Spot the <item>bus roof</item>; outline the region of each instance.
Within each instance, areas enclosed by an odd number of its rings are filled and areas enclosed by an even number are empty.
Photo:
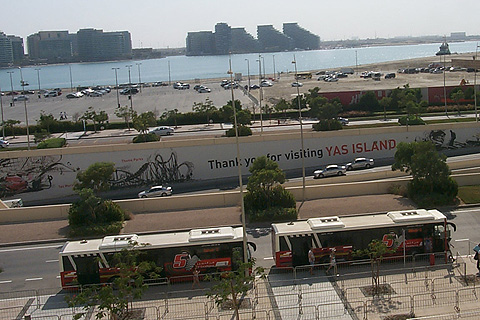
[[[402,226],[443,222],[447,218],[439,211],[434,209],[432,210],[419,209],[415,210],[396,211],[380,214],[358,215],[337,217],[339,216],[324,217],[286,223],[278,223],[272,224],[275,234],[280,235],[302,234],[311,233],[333,232],[342,231],[367,229],[387,227]]]
[[[112,252],[119,251],[130,246],[132,242],[137,243],[137,247],[141,249],[144,245],[147,248],[163,248],[196,245],[222,243],[239,241],[243,240],[243,227],[212,227],[214,228],[197,229],[193,229],[189,231],[143,235],[129,234],[131,235],[124,235],[108,236],[101,239],[96,239],[77,241],[69,241],[65,244],[60,252],[60,255],[83,254],[101,252]]]

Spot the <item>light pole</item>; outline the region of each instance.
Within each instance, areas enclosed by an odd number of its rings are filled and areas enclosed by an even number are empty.
[[[5,124],[4,120],[3,103],[2,92],[0,87],[0,102],[1,116],[2,134],[3,140],[5,140],[5,130],[4,126]]]
[[[170,61],[168,61],[168,80],[169,78],[168,82],[169,80],[168,84],[171,85],[171,74]]]
[[[448,118],[449,118],[448,113],[447,103],[446,88],[446,60],[445,55],[443,55],[444,59],[443,67],[443,85],[444,101],[445,113],[447,117]]]
[[[30,143],[29,130],[29,126],[27,110],[27,103],[25,98],[24,100],[24,108],[26,124],[27,143],[27,149],[30,150]],[[25,83],[23,79],[23,76],[21,67],[19,67],[21,78],[22,91],[24,92],[25,87]]]
[[[304,146],[303,127],[303,123],[301,110],[301,106],[300,95],[299,87],[298,85],[296,86],[297,92],[297,98],[299,113],[300,130],[301,136],[301,151],[302,173],[302,203],[299,208],[299,209],[302,207],[305,200],[305,189],[306,185],[305,176],[305,169],[304,150]],[[294,58],[292,62],[294,64],[295,70],[295,78],[298,79],[297,74],[297,64],[296,59],[294,54]]]
[[[476,87],[477,69],[476,65],[477,59],[478,49],[479,47],[477,42],[476,46],[475,55],[474,61],[475,59],[474,66],[474,96],[475,112],[475,116],[476,122],[478,122],[477,103],[477,91]]]
[[[38,96],[39,98],[41,97],[40,90],[41,92],[40,76],[40,71],[41,69],[39,68],[34,69],[37,71],[37,75],[38,87]]]
[[[261,59],[262,57],[259,53],[259,59],[257,60],[259,64],[259,107],[260,117],[261,131],[260,135],[264,134],[263,133],[263,123],[262,100],[263,96],[261,78]]]
[[[276,70],[275,59],[275,55],[272,55],[273,61],[273,76],[274,82],[277,78],[276,77]]]
[[[10,104],[12,105],[10,106],[14,106],[15,105],[13,97],[14,96],[13,91],[13,85],[12,74],[15,72],[11,71],[7,71],[7,72],[10,76],[11,88],[11,98],[12,100]]]
[[[73,84],[72,71],[70,63],[68,66],[69,66],[70,80],[71,88],[71,92],[73,92]]]
[[[246,226],[246,219],[244,203],[243,192],[242,167],[242,163],[240,155],[239,141],[238,134],[238,126],[237,121],[235,101],[234,96],[233,85],[230,86],[232,104],[234,115],[234,120],[236,143],[236,147],[237,159],[238,163],[237,165],[238,169],[239,181],[240,192],[241,202],[241,215],[243,234],[243,259],[244,263],[248,263],[247,241]],[[233,83],[233,73],[231,65],[231,57],[229,57],[229,71],[227,72],[230,76],[230,83]]]
[[[358,59],[357,50],[355,50],[355,72],[358,76]]]
[[[250,79],[250,75],[249,60],[247,59],[244,60],[247,62],[247,66],[248,82],[248,92],[250,92],[250,88],[251,84]]]
[[[117,101],[117,106],[120,107],[119,96],[118,78],[117,74],[117,70],[121,69],[117,67],[115,67],[111,69],[114,70],[115,74],[116,91]]]
[[[136,64],[138,68],[139,85],[140,87],[140,93],[142,92],[142,88],[141,75],[140,67],[142,63],[136,63]]]
[[[263,56],[260,58],[262,59],[263,67],[263,79],[267,78],[266,77],[265,66],[265,61]]]
[[[132,91],[131,76],[131,69],[132,65],[126,65],[126,66],[128,69],[129,85],[129,96],[131,107],[132,112],[133,110],[133,95]]]

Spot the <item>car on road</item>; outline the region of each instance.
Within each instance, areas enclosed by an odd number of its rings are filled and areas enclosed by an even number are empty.
[[[348,163],[345,165],[347,169],[347,170],[362,169],[366,169],[370,168],[374,166],[374,160],[375,159],[359,157],[361,158],[355,158],[352,162]]]
[[[343,125],[347,125],[349,122],[349,120],[345,118],[341,117],[338,117],[337,120]]]
[[[394,73],[388,73],[385,75],[385,79],[391,79],[396,77],[396,74]]]
[[[29,97],[25,95],[20,95],[16,96],[12,99],[15,101],[28,101],[29,99]]]
[[[299,82],[294,82],[290,85],[293,87],[302,87],[303,85],[303,83]]]
[[[314,179],[322,178],[332,176],[338,176],[345,175],[347,170],[345,166],[337,165],[328,165],[323,169],[315,170],[314,173]]]
[[[268,80],[262,80],[260,86],[265,87],[269,87],[273,86],[273,83]]]
[[[135,88],[126,88],[120,91],[121,96],[122,95],[130,95],[135,94],[139,92],[139,89]]]
[[[66,98],[69,99],[73,99],[82,97],[84,94],[81,92],[76,92],[74,93],[70,93],[66,95]]]
[[[53,91],[49,91],[44,93],[44,96],[45,98],[50,97],[57,97],[59,94],[59,92],[54,90]]]
[[[211,91],[211,89],[202,86],[202,87],[197,90],[197,92],[202,93],[210,93]]]
[[[154,186],[149,189],[141,192],[138,195],[139,198],[143,198],[160,197],[168,196],[172,195],[172,189],[171,187],[159,186]]]
[[[174,133],[174,129],[170,127],[165,126],[161,126],[151,130],[148,132],[156,134],[158,136],[164,136],[171,135]]]
[[[0,140],[0,146],[1,148],[5,148],[9,146],[9,142],[5,140],[1,139]]]

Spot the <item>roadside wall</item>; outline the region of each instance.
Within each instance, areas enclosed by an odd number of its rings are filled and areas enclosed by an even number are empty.
[[[26,151],[13,151],[0,153],[0,199],[21,198],[25,201],[42,199],[57,198],[74,194],[72,188],[77,172],[85,169],[93,163],[102,161],[113,162],[117,170],[111,180],[112,189],[137,188],[158,184],[187,183],[191,180],[204,181],[238,176],[235,138],[172,140],[151,143],[74,147]],[[472,147],[477,149],[480,145],[480,126],[475,123],[456,123],[425,126],[405,127],[387,127],[364,129],[353,129],[330,132],[313,132],[311,128],[305,126],[304,141],[304,151],[300,150],[300,133],[296,131],[280,134],[257,135],[239,138],[240,155],[243,175],[247,175],[249,167],[256,157],[264,155],[277,162],[283,170],[299,169],[304,157],[306,167],[322,167],[329,164],[345,163],[362,156],[378,159],[393,157],[397,145],[401,142],[428,140],[433,141],[439,150]]]

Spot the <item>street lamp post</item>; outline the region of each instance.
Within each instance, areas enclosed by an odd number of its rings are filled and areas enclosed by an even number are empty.
[[[238,174],[240,191],[241,203],[241,218],[243,233],[243,262],[248,263],[247,241],[246,226],[246,219],[244,202],[243,193],[242,165],[240,154],[238,129],[238,125],[237,121],[235,101],[234,96],[233,85],[230,86],[232,104],[234,115],[234,123],[236,143],[236,147]],[[233,83],[233,73],[231,65],[231,56],[229,59],[229,69],[228,73],[230,76],[230,83]]]
[[[261,130],[260,135],[264,134],[263,133],[263,119],[262,102],[263,94],[262,90],[261,75],[261,59],[262,57],[259,53],[259,59],[257,60],[259,64],[259,104],[260,120]]]
[[[3,101],[1,87],[0,90],[0,102],[1,116],[2,134],[3,140],[5,140],[5,125],[4,118],[3,105]]]
[[[11,97],[12,101],[11,102],[11,106],[14,106],[15,104],[14,99],[13,95],[14,97],[13,90],[13,85],[12,74],[15,72],[11,71],[7,71],[7,72],[10,76],[11,88]]]
[[[260,58],[262,58],[263,68],[263,79],[267,78],[266,77],[265,66],[265,61],[263,56]]]
[[[132,112],[133,110],[133,96],[132,91],[131,74],[131,69],[132,65],[126,65],[126,66],[128,69],[129,85],[129,96],[131,107]]]
[[[41,96],[41,92],[40,94],[41,89],[40,78],[40,71],[41,69],[39,68],[34,69],[37,71],[37,75],[38,87],[38,95],[39,99]]]
[[[171,85],[171,74],[170,61],[168,61],[168,77],[169,81],[168,79],[168,84]]]
[[[139,83],[140,89],[140,93],[142,92],[142,88],[141,75],[140,67],[142,63],[136,63],[136,64],[138,68],[138,73]]]
[[[71,88],[71,92],[73,92],[73,82],[72,71],[70,63],[68,66],[69,66],[70,80]]]
[[[115,74],[116,91],[117,101],[117,106],[120,107],[119,96],[118,78],[117,74],[117,70],[121,69],[117,67],[115,67],[111,69],[114,70]]]
[[[27,104],[26,99],[22,99],[24,100],[24,108],[26,124],[27,143],[27,149],[30,150],[30,143],[29,130],[29,126],[27,110]],[[22,91],[25,92],[25,81],[23,80],[23,76],[21,67],[19,67],[21,77],[21,81]]]
[[[248,83],[248,92],[250,92],[250,88],[251,84],[250,75],[249,60],[247,59],[244,60],[247,62],[247,67]]]
[[[272,55],[273,61],[273,77],[274,81],[277,79],[276,74],[276,70],[275,59],[275,55]]]
[[[447,101],[446,90],[446,60],[445,55],[443,55],[444,59],[443,68],[443,84],[444,102],[445,113],[448,119],[449,116],[448,115]]]
[[[478,49],[479,47],[477,42],[475,53],[474,72],[474,96],[475,112],[475,116],[476,122],[478,122],[477,103],[477,84],[476,86],[477,71],[476,63],[477,59]]]
[[[299,208],[299,210],[302,206],[305,200],[306,177],[305,170],[304,149],[303,123],[301,110],[301,106],[300,95],[299,87],[298,85],[296,86],[297,92],[297,98],[299,113],[300,130],[301,138],[301,151],[302,173],[302,203]],[[295,70],[295,78],[298,79],[297,74],[298,76],[297,69],[297,64],[296,59],[294,54],[294,60],[291,62],[294,64]]]

